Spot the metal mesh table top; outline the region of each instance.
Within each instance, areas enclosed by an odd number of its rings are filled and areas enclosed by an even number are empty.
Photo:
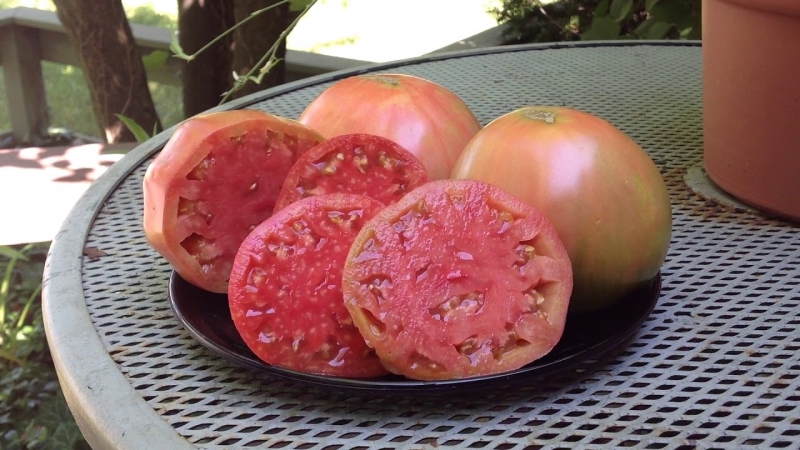
[[[572,372],[528,386],[473,396],[437,399],[347,397],[268,377],[235,366],[212,354],[190,337],[172,313],[166,296],[170,266],[147,245],[142,229],[142,177],[152,157],[169,136],[169,130],[129,154],[92,187],[73,212],[54,243],[46,272],[45,312],[50,344],[70,406],[91,442],[128,448],[177,448],[177,442],[204,449],[253,447],[299,449],[422,448],[550,449],[569,448],[709,449],[714,448],[800,448],[800,226],[754,212],[728,209],[695,194],[683,181],[688,170],[702,161],[701,54],[699,45],[649,42],[517,47],[455,54],[382,66],[376,69],[418,75],[448,87],[465,100],[482,123],[519,107],[535,104],[566,105],[598,114],[626,132],[652,156],[668,185],[674,217],[673,239],[663,273],[663,290],[654,311],[627,346],[609,356],[582,364]],[[296,118],[308,102],[345,72],[273,89],[238,104]]]

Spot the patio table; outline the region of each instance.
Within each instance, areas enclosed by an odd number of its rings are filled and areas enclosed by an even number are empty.
[[[328,74],[266,90],[220,108],[256,108],[294,119],[318,93],[342,77],[368,72],[398,72],[424,77],[450,88],[472,108],[482,124],[515,108],[535,104],[568,105],[604,117],[635,139],[654,159],[668,186],[674,216],[673,239],[662,273],[663,288],[655,309],[628,343],[610,354],[582,362],[569,371],[510,389],[438,398],[350,396],[264,375],[235,365],[206,349],[187,333],[170,308],[168,297],[169,264],[148,246],[142,230],[142,177],[148,165],[175,129],[166,130],[133,150],[96,181],[73,209],[53,243],[45,270],[44,309],[47,337],[66,398],[80,426],[93,448],[158,449],[289,448],[293,449],[444,448],[527,449],[584,448],[693,449],[800,448],[800,226],[707,194],[714,186],[703,186],[702,161],[701,48],[697,42],[636,42],[632,41],[512,46],[442,54]]]

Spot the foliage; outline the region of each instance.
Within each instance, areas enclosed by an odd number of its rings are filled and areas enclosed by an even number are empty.
[[[175,57],[191,62],[199,54],[207,50],[223,38],[255,17],[278,6],[288,3],[291,11],[298,12],[291,23],[279,36],[267,52],[246,74],[233,73],[234,82],[232,88],[224,93],[221,103],[225,103],[233,93],[239,90],[248,82],[260,84],[265,75],[281,61],[276,56],[280,45],[317,0],[282,0],[269,6],[252,12],[250,16],[235,24],[192,54],[186,54],[181,47],[178,38],[174,35],[170,48]]]
[[[130,10],[126,10],[126,14],[130,23],[140,24],[169,29],[173,30],[177,29],[177,19],[169,15],[160,13],[156,11],[149,5],[141,5]]]
[[[701,0],[556,0],[546,3],[541,0],[502,0],[502,6],[488,10],[500,24],[507,24],[504,36],[508,44],[586,40],[635,39],[701,39]]]
[[[0,325],[0,448],[17,449],[89,449],[67,407],[59,386],[46,343],[42,319],[40,295],[42,275],[47,248],[45,244],[30,244],[20,247],[0,246]]]

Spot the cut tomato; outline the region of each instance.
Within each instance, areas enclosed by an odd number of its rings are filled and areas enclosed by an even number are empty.
[[[148,168],[144,178],[144,231],[149,242],[174,268],[185,280],[205,290],[226,293],[231,264],[241,242],[254,227],[271,215],[281,186],[289,169],[300,155],[323,140],[321,136],[302,124],[255,110],[237,110],[197,116],[182,123]]]
[[[428,181],[428,176],[420,161],[409,152],[391,140],[376,135],[362,134],[351,134],[332,138],[318,145],[302,155],[289,171],[274,208],[278,210],[304,197],[333,193],[349,193],[369,196],[385,204],[391,204],[400,199],[404,194]]]
[[[560,339],[563,332],[572,286],[571,264],[565,249],[550,222],[536,210],[493,185],[472,180],[441,180],[428,183],[414,190],[367,222],[352,245],[345,266],[342,280],[344,301],[361,333],[390,371],[415,379],[451,379],[499,373],[518,368],[547,354]]]
[[[243,242],[235,259],[231,274],[228,296],[232,319],[243,340],[258,357],[269,364],[304,372],[325,375],[360,378],[381,375],[386,373],[374,352],[365,343],[343,303],[341,287],[341,274],[347,252],[363,223],[382,208],[384,204],[365,196],[346,194],[331,194],[305,198],[277,212],[253,230]]]

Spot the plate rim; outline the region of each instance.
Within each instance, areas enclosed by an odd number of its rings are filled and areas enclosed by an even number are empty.
[[[661,293],[663,278],[661,271],[647,281],[649,288],[642,296],[648,298],[648,304],[641,313],[623,324],[618,331],[605,339],[581,349],[574,353],[547,362],[543,365],[535,366],[537,360],[515,370],[494,374],[457,379],[439,380],[417,380],[405,378],[387,380],[383,377],[369,378],[353,378],[330,376],[307,373],[261,362],[254,353],[246,355],[223,348],[199,329],[185,314],[175,297],[176,284],[181,282],[193,289],[202,290],[186,281],[173,269],[170,274],[168,286],[168,295],[171,310],[182,326],[199,344],[216,355],[229,362],[251,370],[257,374],[261,374],[323,388],[343,389],[351,393],[366,393],[400,395],[416,394],[435,395],[451,393],[457,390],[470,388],[473,392],[486,390],[482,385],[495,383],[499,386],[504,386],[509,383],[546,376],[566,371],[585,361],[597,358],[618,348],[626,341],[634,336],[654,310]],[[593,313],[568,313],[567,321],[571,315]],[[208,293],[212,295],[226,296],[225,294]]]

